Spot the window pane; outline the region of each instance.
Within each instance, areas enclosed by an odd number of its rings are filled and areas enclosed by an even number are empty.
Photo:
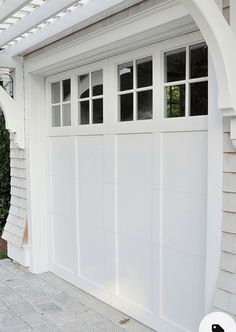
[[[101,70],[93,72],[92,72],[91,76],[92,82],[92,90],[93,96],[103,95],[103,71]]]
[[[52,126],[55,127],[60,127],[61,123],[60,105],[56,105],[58,106],[52,106]]]
[[[203,115],[207,115],[208,113],[208,82],[201,82],[197,83],[192,83],[191,86],[191,109],[190,111],[192,116]]]
[[[143,87],[152,86],[152,57],[146,57],[148,58],[141,59],[137,61],[137,87],[139,88]]]
[[[66,101],[70,101],[71,97],[71,83],[70,79],[66,79],[68,80],[63,80],[63,99],[64,103]]]
[[[205,44],[201,44],[195,45],[190,47],[190,55],[191,53],[190,60],[190,77],[192,78],[207,77],[208,75],[208,49],[206,44],[204,43]]]
[[[152,94],[152,90],[148,91],[146,91],[138,92],[138,120],[152,119],[152,110],[153,106],[152,105],[153,101]]]
[[[165,58],[166,56],[166,62],[165,60],[166,66],[165,72],[166,77],[165,81],[168,82],[185,80],[186,78],[186,50],[184,49],[181,49],[177,50],[166,53]]]
[[[89,124],[89,101],[83,101],[85,102],[81,102],[79,103],[80,113],[80,124]]]
[[[120,97],[120,121],[129,121],[133,120],[133,93],[129,94],[121,95]]]
[[[54,82],[56,83],[52,83],[51,87],[52,95],[52,104],[60,103],[60,82]]]
[[[119,90],[122,91],[133,89],[133,62],[129,62],[118,66],[119,84]]]
[[[185,116],[185,85],[177,85],[179,86],[174,86],[166,87],[166,114],[168,118],[175,117],[181,117]]]
[[[78,77],[78,83],[79,93],[78,91],[79,98],[85,98],[89,97],[89,74],[84,74],[86,75],[82,75]]]
[[[62,120],[63,126],[70,126],[71,124],[71,104],[65,104],[63,105],[62,106]]]
[[[94,99],[93,102],[93,123],[103,123],[103,99]]]

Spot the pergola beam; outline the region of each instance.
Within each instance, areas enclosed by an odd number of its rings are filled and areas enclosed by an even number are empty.
[[[69,7],[79,2],[76,0],[48,0],[45,4],[26,16],[22,19],[17,22],[1,34],[0,35],[0,47],[1,47],[11,41],[20,36],[31,29],[36,27],[50,18],[56,15],[64,10]]]
[[[1,5],[0,16],[0,24],[5,20],[13,15],[19,10],[23,7],[31,2],[31,0],[9,0],[7,1]]]
[[[58,39],[83,27],[84,22],[88,20],[91,22],[96,21],[103,18],[101,13],[109,10],[109,15],[116,11],[117,5],[121,10],[121,6],[124,10],[124,8],[128,7],[133,3],[138,1],[129,0],[129,2],[122,0],[104,0],[100,2],[94,1],[90,1],[83,6],[79,6],[70,13],[63,16],[63,18],[57,20],[41,29],[37,30],[26,38],[22,39],[20,42],[16,43],[4,52],[12,56],[23,55]],[[98,20],[98,15],[101,15]]]

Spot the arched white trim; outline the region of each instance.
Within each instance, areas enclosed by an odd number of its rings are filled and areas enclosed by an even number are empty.
[[[19,105],[0,85],[0,102],[5,118],[6,128],[11,132],[15,133],[15,142],[22,150],[24,147],[24,117],[22,107],[19,107]]]
[[[216,73],[219,91],[218,106],[225,113],[223,115],[236,116],[236,64],[235,60],[236,48],[236,37],[231,28],[226,21],[215,1],[216,0],[179,0],[185,7],[193,18],[201,31],[209,47],[209,51],[211,55]]]

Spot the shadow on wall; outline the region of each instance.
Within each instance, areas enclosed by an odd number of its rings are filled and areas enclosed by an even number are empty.
[[[8,131],[5,127],[5,121],[3,113],[0,108],[0,236],[5,225],[7,218],[10,206],[10,135]]]

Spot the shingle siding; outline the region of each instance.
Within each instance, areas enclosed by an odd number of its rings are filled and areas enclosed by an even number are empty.
[[[230,314],[235,318],[236,314],[236,151],[232,144],[230,137],[230,132],[229,119],[224,119],[224,142],[223,146],[224,148],[223,181],[223,207],[222,230],[222,252],[220,266],[220,272],[217,287],[214,305],[217,310],[221,310]]]
[[[26,159],[25,150],[22,150],[17,147],[14,142],[14,137],[11,133],[10,155],[11,161],[11,205],[5,228],[2,237],[9,242],[18,247],[22,247],[24,240],[27,222],[27,192],[26,169]]]

